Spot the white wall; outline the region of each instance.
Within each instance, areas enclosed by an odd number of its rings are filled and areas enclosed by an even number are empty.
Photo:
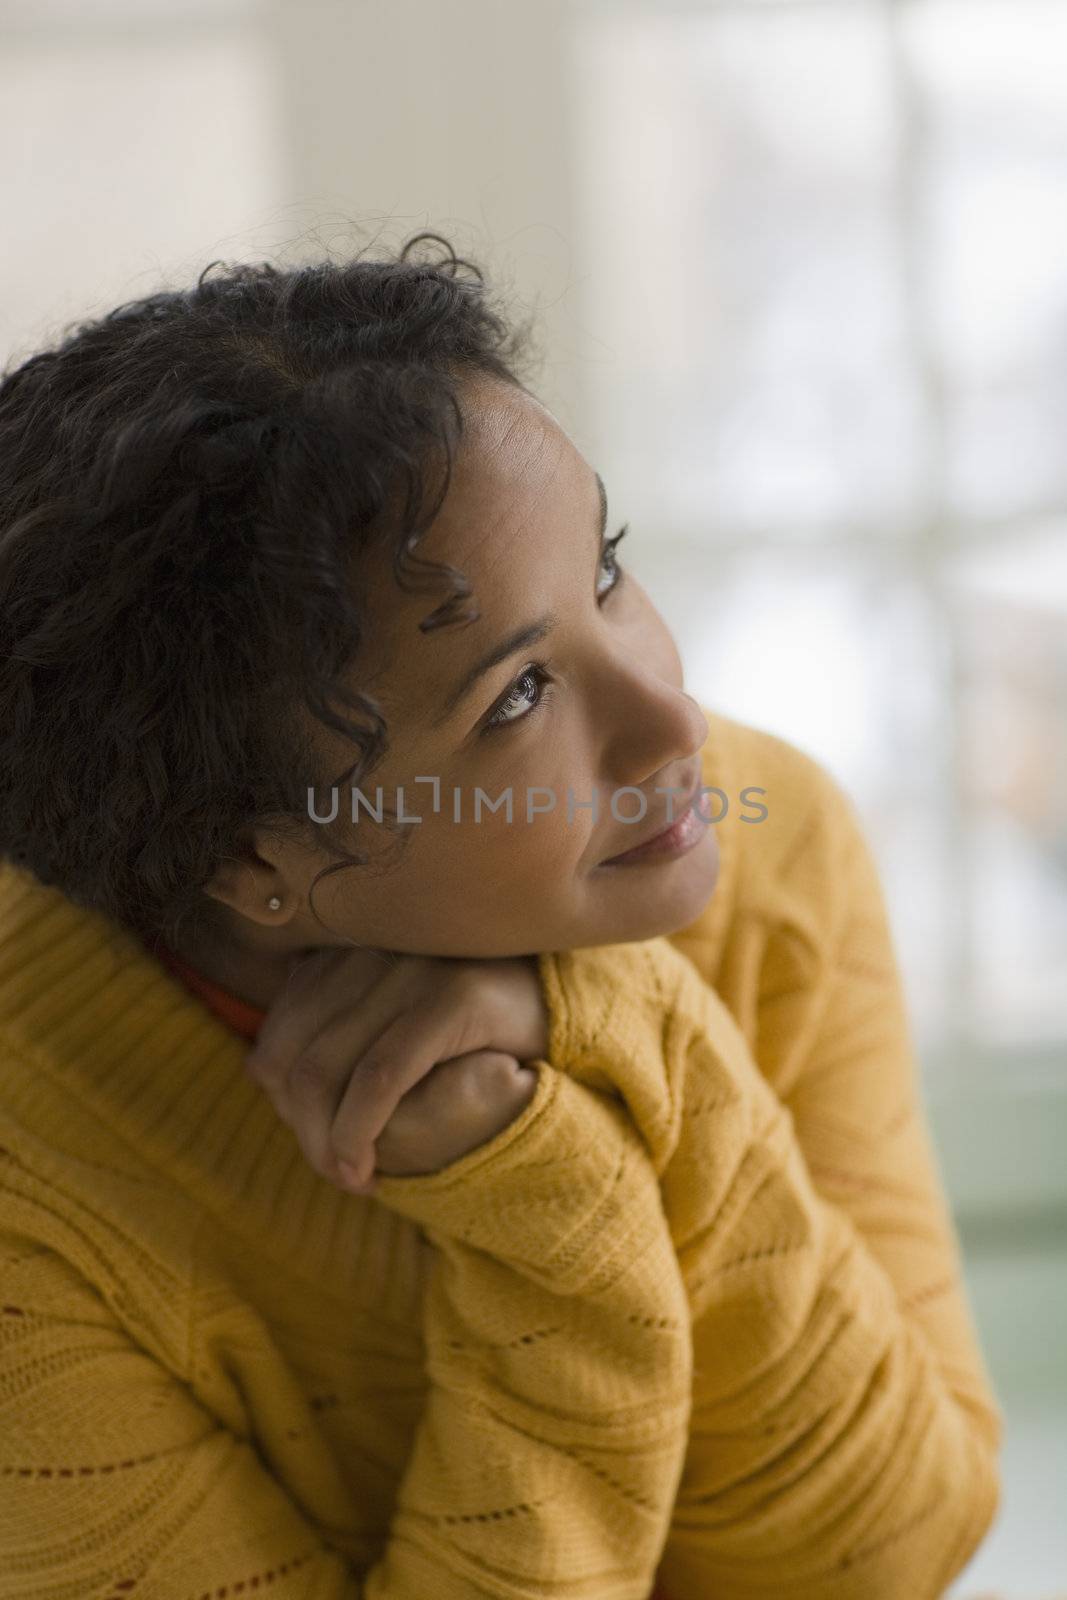
[[[295,260],[360,247],[378,238],[391,247],[421,228],[436,227],[479,261],[520,313],[537,310],[541,398],[577,436],[582,433],[582,333],[575,313],[565,36],[567,0],[538,0],[537,6],[476,0],[429,5],[423,0],[254,0],[192,8],[160,0],[135,8],[121,0],[88,0],[76,9],[51,3],[13,6],[0,20],[0,163],[7,221],[0,265],[0,361],[25,357],[67,323],[161,286],[187,282],[212,259],[270,257]]]

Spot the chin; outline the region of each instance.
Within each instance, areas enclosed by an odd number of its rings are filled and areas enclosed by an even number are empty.
[[[634,942],[678,932],[696,920],[711,900],[719,879],[720,857],[717,838],[710,828],[702,840],[687,854],[669,861],[651,862],[618,869],[617,879],[621,881],[620,893],[629,884],[629,893],[639,909],[626,921],[635,926],[635,931],[619,936],[618,942]]]

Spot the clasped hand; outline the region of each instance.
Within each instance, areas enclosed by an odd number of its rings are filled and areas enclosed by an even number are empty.
[[[374,1194],[374,1171],[387,1176],[411,1176],[436,1171],[492,1138],[515,1119],[534,1096],[537,1070],[522,1064],[548,1055],[548,1018],[535,957],[476,960],[406,955],[384,951],[329,949],[301,958],[266,1016],[245,1067],[295,1133],[308,1162],[326,1178],[356,1193]]]

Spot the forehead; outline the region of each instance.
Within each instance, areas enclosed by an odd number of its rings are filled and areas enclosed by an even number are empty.
[[[544,498],[564,461],[578,454],[553,415],[530,393],[499,380],[480,377],[464,384],[459,392],[464,428],[454,457],[448,494],[429,537],[446,535],[453,541],[484,538],[488,530],[475,524],[479,512],[499,521],[529,508],[529,501]]]
[[[493,599],[518,563],[535,562],[557,521],[563,534],[573,528],[574,502],[585,503],[591,471],[552,414],[533,396],[499,380],[480,377],[462,384],[460,398],[464,427],[454,456],[447,495],[432,525],[422,534],[406,564],[419,589],[401,589],[393,573],[393,545],[390,540],[363,557],[357,579],[367,632],[354,677],[358,685],[380,697],[386,714],[405,722],[431,694],[438,695],[495,630],[519,619],[503,615]],[[477,609],[481,620],[422,631],[418,625],[449,597],[448,575],[423,571],[418,561],[445,562],[466,576],[472,592],[458,610]]]

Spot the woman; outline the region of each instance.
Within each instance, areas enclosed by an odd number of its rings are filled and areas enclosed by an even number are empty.
[[[302,268],[236,267],[120,308],[15,369],[0,387],[1,1046],[0,1221],[5,1267],[0,1353],[0,1596],[221,1597],[259,1589],[310,1597],[620,1596],[940,1596],[995,1516],[1001,1418],[971,1323],[951,1221],[927,1133],[880,883],[850,800],[818,764],[786,742],[695,704],[668,629],[608,538],[604,484],[521,378],[530,329],[513,331],[470,262],[417,262],[413,238],[395,258]]]

